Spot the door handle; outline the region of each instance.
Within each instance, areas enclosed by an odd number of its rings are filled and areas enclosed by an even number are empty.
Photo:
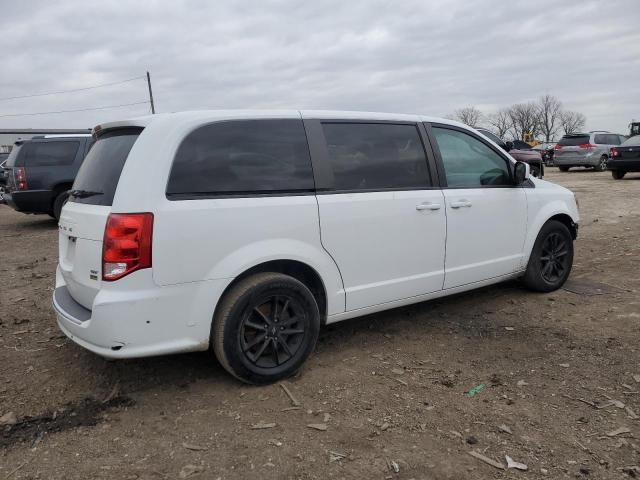
[[[416,210],[420,211],[425,210],[431,210],[433,211],[441,209],[441,205],[437,203],[430,203],[426,202],[424,203],[419,204],[416,206]]]
[[[472,203],[470,201],[466,200],[461,200],[459,201],[451,202],[450,205],[452,208],[456,209],[464,207],[471,207],[472,205]]]

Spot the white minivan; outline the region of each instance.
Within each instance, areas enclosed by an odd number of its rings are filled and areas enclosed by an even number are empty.
[[[561,287],[570,273],[579,217],[575,196],[567,189],[529,176],[528,165],[516,161],[479,132],[454,121],[414,115],[349,112],[288,111],[210,111],[164,114],[99,125],[93,130],[96,140],[78,174],[59,221],[59,258],[53,304],[61,330],[78,344],[104,357],[127,358],[212,349],[223,367],[242,381],[259,384],[273,382],[295,373],[313,351],[321,325],[452,294],[517,277],[535,291],[550,291]]]

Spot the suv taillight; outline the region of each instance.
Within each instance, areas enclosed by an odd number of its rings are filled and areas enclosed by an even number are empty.
[[[613,147],[611,148],[610,149],[610,157],[614,158],[615,157],[619,157],[620,155],[619,151],[614,147]]]
[[[584,144],[580,144],[579,147],[580,148],[585,149],[589,149],[596,148],[596,146],[592,144],[588,143]]]
[[[14,176],[14,180],[16,188],[19,191],[27,190],[27,181],[26,172],[24,167],[18,167],[13,169]]]
[[[153,213],[135,213],[133,214],[110,214],[107,220],[104,236],[102,258],[102,280],[111,281],[119,279],[137,270],[152,267],[152,247]]]
[[[558,150],[562,149],[562,146],[560,144],[556,144],[554,147],[554,150]]]

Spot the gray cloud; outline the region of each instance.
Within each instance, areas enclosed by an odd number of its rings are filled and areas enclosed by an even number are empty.
[[[11,2],[4,6],[0,48],[4,54],[0,78],[0,97],[69,89],[127,79],[151,70],[158,112],[212,108],[299,108],[368,110],[445,115],[463,106],[474,105],[486,112],[517,102],[532,100],[547,92],[557,96],[570,108],[586,114],[588,128],[626,132],[629,120],[640,117],[640,5],[637,0],[621,0],[613,2],[540,0],[533,2],[476,1],[336,1],[304,2],[277,0],[254,2],[164,1],[128,2],[105,0],[100,2],[66,1],[61,3],[41,2]],[[121,85],[71,94],[0,102],[0,114],[75,109],[136,102],[147,98],[143,79]],[[110,110],[30,117],[0,117],[0,127],[88,127],[104,121],[148,113],[147,105]]]

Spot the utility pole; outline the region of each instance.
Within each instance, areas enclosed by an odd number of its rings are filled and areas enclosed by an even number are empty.
[[[153,96],[152,90],[150,76],[150,74],[147,70],[146,74],[148,86],[149,96],[150,100],[151,112],[153,114],[155,114],[155,110]]]

